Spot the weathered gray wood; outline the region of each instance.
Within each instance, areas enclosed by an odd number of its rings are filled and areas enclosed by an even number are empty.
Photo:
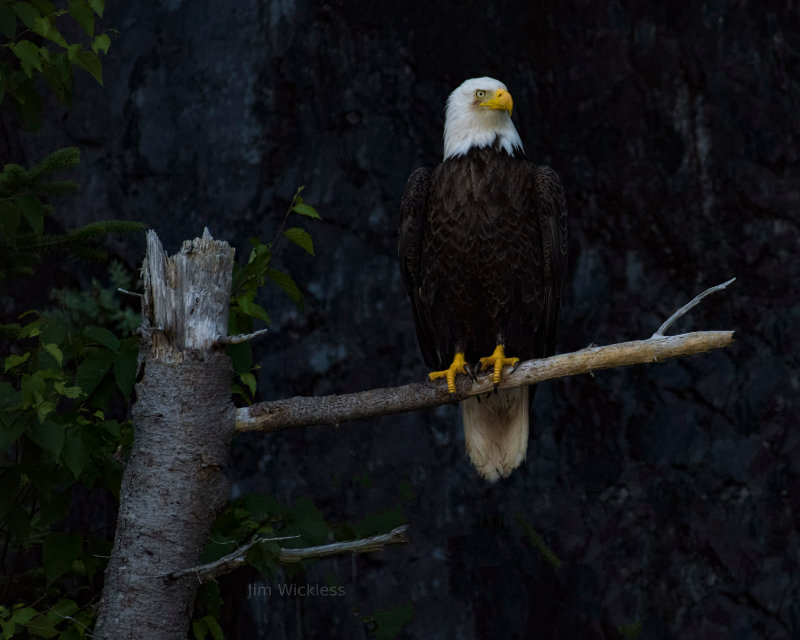
[[[354,420],[434,407],[492,391],[493,385],[490,375],[483,375],[473,382],[467,375],[459,375],[456,380],[457,393],[451,397],[444,381],[415,383],[348,394],[317,397],[295,397],[254,404],[237,410],[236,431],[274,431],[317,424],[339,424]],[[498,388],[508,388],[533,384],[555,378],[570,376],[608,368],[661,361],[725,347],[733,342],[733,331],[705,331],[673,336],[654,336],[649,339],[583,349],[576,352],[522,362],[513,373],[508,368]]]
[[[216,340],[226,334],[234,249],[224,242],[214,241],[206,229],[202,238],[185,243],[178,255],[167,257],[154,231],[147,234],[147,255],[143,268],[144,288],[140,351],[141,369],[133,412],[135,439],[122,481],[117,527],[94,637],[109,640],[136,638],[185,640],[198,583],[193,575],[176,580],[163,580],[165,573],[196,565],[211,524],[228,497],[229,485],[225,471],[236,412],[230,396],[231,364]]]

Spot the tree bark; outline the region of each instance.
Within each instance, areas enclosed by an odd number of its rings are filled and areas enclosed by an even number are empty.
[[[456,378],[456,394],[450,394],[444,381],[415,383],[348,394],[317,397],[295,397],[254,404],[237,410],[236,431],[262,431],[269,432],[318,424],[332,424],[336,426],[349,421],[435,407],[492,391],[494,386],[490,374],[483,374],[474,381],[464,374]],[[497,388],[503,389],[535,384],[550,379],[582,374],[598,370],[635,364],[657,362],[725,347],[733,342],[733,331],[704,331],[674,336],[655,335],[648,339],[588,348],[575,352],[522,362],[512,373],[508,368]]]
[[[231,365],[217,340],[226,335],[234,250],[226,243],[213,240],[206,229],[202,239],[186,242],[178,254],[167,258],[154,231],[147,234],[147,254],[143,269],[144,288],[140,352],[140,373],[133,410],[134,444],[123,478],[115,539],[93,637],[108,640],[135,638],[184,640],[187,636],[198,582],[191,574],[176,580],[164,580],[165,574],[196,565],[215,516],[228,499],[229,483],[225,472],[236,413],[230,395]]]

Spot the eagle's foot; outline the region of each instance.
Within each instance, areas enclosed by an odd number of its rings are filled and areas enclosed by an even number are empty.
[[[456,353],[452,363],[447,369],[440,371],[434,371],[429,373],[429,379],[432,381],[441,378],[446,378],[448,390],[450,394],[455,394],[456,390],[455,383],[455,376],[460,373],[465,373],[469,374],[470,370],[464,358],[464,352]]]
[[[504,345],[498,344],[491,356],[480,358],[480,365],[482,369],[487,369],[493,366],[493,371],[492,380],[495,386],[495,391],[501,379],[503,366],[512,365],[516,369],[520,362],[518,357],[508,358],[505,356]]]

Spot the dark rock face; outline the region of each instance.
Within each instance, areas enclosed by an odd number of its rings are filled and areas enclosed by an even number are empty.
[[[424,372],[394,251],[398,204],[410,170],[440,160],[444,99],[466,77],[488,74],[505,81],[515,99],[515,119],[530,157],[560,172],[571,212],[571,263],[559,351],[649,336],[677,307],[703,289],[737,275],[734,286],[702,303],[674,330],[735,329],[738,341],[723,352],[547,383],[537,393],[528,462],[507,480],[491,486],[478,479],[465,458],[457,410],[452,407],[343,426],[313,427],[279,435],[240,437],[235,446],[237,491],[266,490],[288,501],[311,495],[330,521],[352,520],[400,504],[411,527],[412,544],[366,557],[323,560],[300,580],[343,585],[342,597],[247,599],[247,573],[225,582],[229,637],[367,637],[357,615],[411,602],[415,616],[402,638],[620,638],[623,632],[649,639],[800,638],[800,432],[798,426],[800,283],[800,14],[796,3],[693,2],[677,5],[649,2],[462,3],[449,7],[413,1],[386,8],[380,3],[236,2],[138,2],[111,9],[105,24],[120,30],[106,64],[107,90],[90,89],[60,125],[19,143],[31,159],[67,142],[83,148],[84,197],[67,216],[68,225],[114,216],[142,220],[158,230],[167,248],[201,233],[203,226],[244,250],[248,235],[271,239],[297,185],[326,220],[309,226],[319,255],[314,259],[287,248],[278,260],[305,289],[307,310],[301,315],[276,292],[265,301],[276,324],[260,348],[262,398],[347,392],[421,379]],[[563,563],[550,565],[527,532],[532,526]],[[139,263],[141,245],[126,246],[128,260]]]

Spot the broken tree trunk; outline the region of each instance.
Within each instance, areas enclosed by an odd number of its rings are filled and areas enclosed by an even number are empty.
[[[213,240],[206,229],[202,238],[185,242],[178,255],[167,257],[154,231],[147,232],[147,252],[143,269],[144,288],[140,351],[140,372],[133,411],[134,443],[123,477],[114,546],[107,570],[94,637],[104,640],[135,638],[186,639],[199,580],[191,574],[176,580],[164,579],[167,574],[196,565],[212,523],[229,496],[229,484],[225,471],[236,413],[230,394],[231,363],[217,341],[226,335],[234,250],[226,243]]]

